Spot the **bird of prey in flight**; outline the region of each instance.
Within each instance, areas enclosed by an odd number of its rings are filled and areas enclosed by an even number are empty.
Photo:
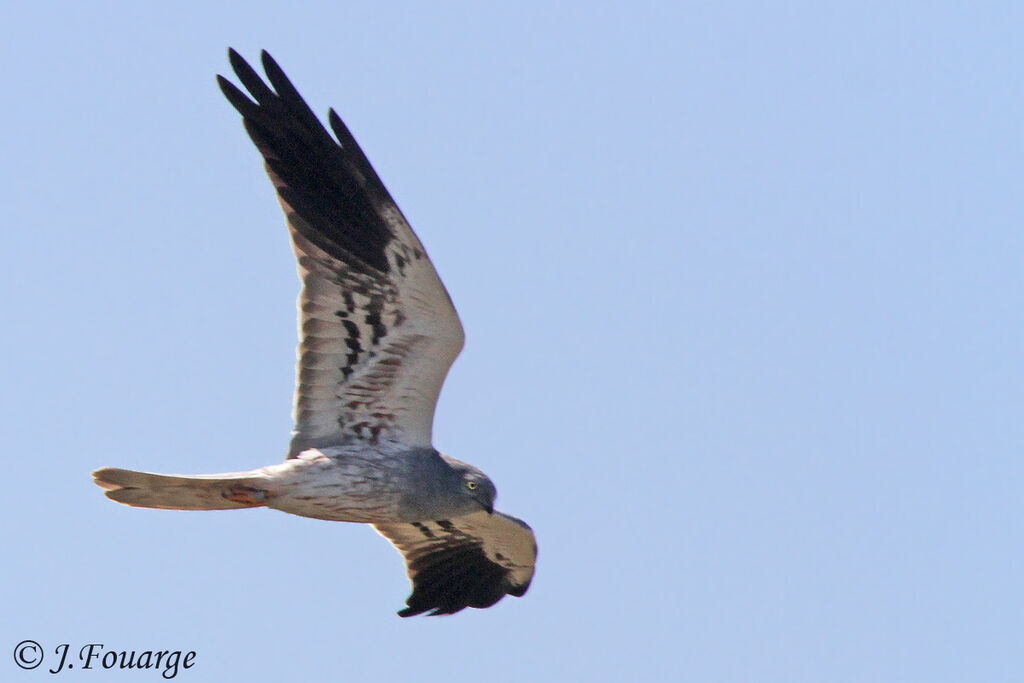
[[[420,242],[345,124],[333,110],[329,110],[330,135],[271,56],[263,51],[262,62],[269,84],[235,50],[229,50],[230,64],[247,94],[220,75],[220,89],[243,118],[244,127],[260,152],[286,217],[302,284],[298,305],[300,330],[292,439],[286,461],[246,472],[206,475],[166,475],[103,467],[92,474],[110,499],[132,506],[167,509],[216,510],[264,507],[313,518],[371,524],[403,554],[413,589],[400,616],[451,614],[468,607],[488,608],[506,595],[523,596],[532,580],[537,550],[533,533],[527,523],[493,509],[496,487],[481,470],[437,451],[432,444],[432,421],[439,392],[449,369],[464,344],[463,328],[446,290]]]

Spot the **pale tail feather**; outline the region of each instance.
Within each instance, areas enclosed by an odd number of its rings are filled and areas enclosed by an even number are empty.
[[[204,475],[169,475],[141,472],[109,467],[104,467],[92,473],[96,484],[106,490],[106,496],[118,502],[132,506],[165,509],[204,510],[238,509],[263,506],[267,492],[267,475],[257,471]]]

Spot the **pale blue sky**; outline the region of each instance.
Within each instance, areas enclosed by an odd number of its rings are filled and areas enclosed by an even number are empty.
[[[10,3],[2,10],[4,247],[0,252],[3,318],[0,428],[6,436],[2,648],[32,637],[47,648],[101,641],[110,649],[194,649],[198,660],[178,680],[428,681],[633,680],[840,682],[1024,681],[1022,512],[1024,421],[1023,11],[1018,3],[559,3],[481,9],[478,3],[253,3]],[[337,107],[425,243],[463,318],[468,342],[443,391],[435,428],[436,446],[485,470],[498,483],[500,507],[533,525],[541,548],[536,578],[527,596],[447,618],[403,620],[395,616],[409,591],[399,554],[368,528],[259,511],[184,513],[130,509],[108,502],[88,477],[101,464],[168,472],[232,472],[282,460],[289,434],[298,283],[284,223],[256,152],[214,82],[230,44],[250,59],[269,49],[319,114]],[[41,680],[50,674],[17,671],[8,653],[0,679]],[[133,671],[109,679],[158,680],[157,674]],[[108,680],[75,670],[60,677]]]

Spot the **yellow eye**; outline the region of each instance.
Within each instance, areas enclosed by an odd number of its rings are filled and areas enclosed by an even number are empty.
[[[476,482],[472,481],[467,481],[466,484],[467,489],[472,490],[474,490],[478,488],[478,484]]]

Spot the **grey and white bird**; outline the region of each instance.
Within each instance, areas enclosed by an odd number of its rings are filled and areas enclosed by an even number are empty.
[[[439,452],[432,446],[432,423],[437,399],[448,370],[463,346],[464,333],[455,308],[423,247],[344,123],[332,109],[328,112],[334,140],[269,54],[261,53],[268,84],[232,49],[228,59],[248,95],[222,76],[217,77],[223,93],[242,116],[245,128],[261,154],[287,219],[302,286],[298,304],[300,332],[292,441],[285,462],[246,472],[205,475],[166,475],[103,467],[92,474],[111,500],[133,506],[164,509],[217,510],[265,507],[323,520],[369,523],[403,553],[413,590],[400,616],[450,614],[468,607],[488,608],[507,594],[523,596],[532,580],[537,550],[532,529],[519,519],[494,511],[495,486],[481,470]]]

